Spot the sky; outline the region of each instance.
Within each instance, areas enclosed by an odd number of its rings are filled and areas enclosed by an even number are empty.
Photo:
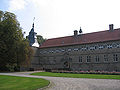
[[[35,26],[35,33],[36,31],[38,35],[42,35],[43,37],[48,39],[51,38],[61,37],[73,35],[73,31],[75,30],[79,30],[81,26],[83,33],[88,33],[106,30],[110,29],[109,28],[109,24],[114,24],[114,28],[120,28],[120,0],[0,0],[0,10],[4,11],[8,11],[14,13],[17,17],[18,22],[19,20],[20,25],[22,28],[23,32],[26,32],[25,36],[26,35],[27,36],[32,27],[34,16],[35,18],[34,22]]]

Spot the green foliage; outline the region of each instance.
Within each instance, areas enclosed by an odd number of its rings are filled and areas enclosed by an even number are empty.
[[[41,35],[37,35],[37,40],[40,46],[43,42],[45,42],[46,38],[45,40]]]
[[[41,88],[49,85],[50,82],[47,80],[46,80],[39,78],[33,78],[23,77],[9,76],[0,75],[0,90],[38,90],[36,89]]]
[[[120,75],[107,75],[93,74],[78,74],[64,73],[58,73],[44,72],[38,72],[36,73],[32,73],[31,75],[45,76],[59,77],[64,77],[77,78],[87,78],[100,79],[120,79]]]
[[[31,50],[27,41],[25,40],[24,40],[22,32],[22,30],[19,23],[16,18],[16,15],[14,14],[13,13],[0,11],[0,71],[7,71],[5,70],[13,71],[14,69],[13,70],[10,68],[20,67],[20,65],[24,60],[24,62],[28,60],[30,56],[29,51],[31,51]]]

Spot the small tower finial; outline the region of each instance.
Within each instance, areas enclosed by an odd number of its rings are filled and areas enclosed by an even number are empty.
[[[80,26],[79,34],[80,33],[82,33],[82,30]]]
[[[33,23],[32,27],[34,28],[34,26],[35,16],[33,19]]]

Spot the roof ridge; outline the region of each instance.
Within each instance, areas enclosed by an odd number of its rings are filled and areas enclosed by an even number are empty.
[[[81,34],[84,35],[97,33],[104,32],[110,31],[108,30],[103,30],[105,31],[100,31],[87,33]],[[47,39],[47,40],[51,40],[56,39],[65,38],[75,36],[73,35],[69,36],[66,36],[54,38]],[[115,28],[117,29],[113,29],[116,30],[120,30],[120,28]]]

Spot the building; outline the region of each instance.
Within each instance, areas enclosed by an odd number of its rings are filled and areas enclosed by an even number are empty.
[[[120,71],[120,28],[116,29],[113,28],[113,24],[109,25],[109,30],[84,34],[82,34],[82,30],[80,28],[79,35],[77,30],[74,31],[74,35],[72,36],[63,37],[50,39],[46,40],[40,47],[35,49],[36,51],[36,53],[34,57],[34,61],[33,59],[31,63],[31,68],[34,68],[35,70],[40,69],[50,69],[57,70],[55,69],[72,70],[82,70],[86,71],[90,70],[99,71]]]

